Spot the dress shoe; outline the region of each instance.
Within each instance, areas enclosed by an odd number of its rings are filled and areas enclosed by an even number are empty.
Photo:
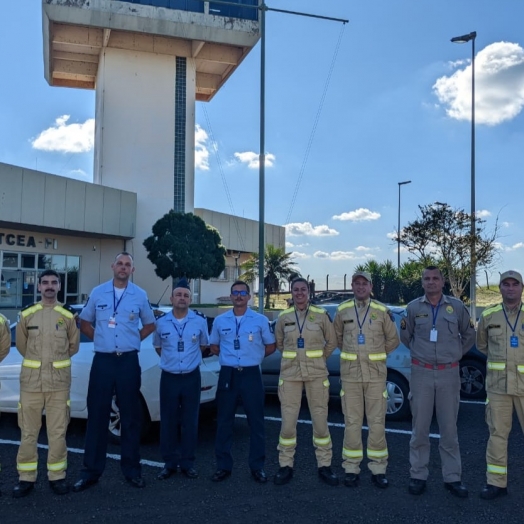
[[[182,473],[188,478],[191,479],[195,479],[199,476],[197,471],[195,468],[191,467],[192,468],[182,469]]]
[[[230,470],[218,469],[214,474],[211,479],[214,482],[220,482],[224,480],[230,476],[231,475],[231,471]]]
[[[164,467],[160,473],[157,477],[158,480],[165,480],[169,478],[173,475],[176,474],[177,470],[165,467]]]
[[[262,469],[258,469],[260,470],[252,470],[251,473],[252,477],[256,480],[255,481],[262,484],[267,482],[267,476],[264,470]]]
[[[388,487],[389,483],[385,475],[386,474],[379,474],[375,475],[372,475],[371,478],[372,483],[379,488],[384,489]]]
[[[346,473],[345,477],[344,484],[347,487],[357,487],[359,484],[359,474],[351,473]]]
[[[411,478],[409,483],[409,487],[408,490],[410,494],[415,495],[420,495],[425,491],[426,487],[426,481],[421,479],[417,479]]]
[[[59,495],[63,495],[69,493],[70,489],[70,486],[66,479],[58,479],[60,480],[50,481],[49,480],[49,484],[51,489],[55,494]]]
[[[334,474],[329,466],[324,466],[319,468],[318,469],[318,474],[321,480],[325,482],[327,484],[331,486],[336,486],[339,484],[339,480],[337,476]]]
[[[278,485],[282,485],[286,484],[292,480],[293,476],[293,468],[288,466],[283,466],[285,467],[280,467],[278,471],[275,475],[273,481],[274,479],[274,484]]]
[[[467,498],[468,496],[468,491],[467,489],[461,481],[455,481],[457,482],[453,482],[445,483],[445,485],[446,489],[450,491],[454,496],[461,498]]]
[[[491,500],[501,496],[507,495],[507,487],[498,487],[493,485],[487,484],[482,490],[480,494],[480,498],[487,500]]]
[[[144,488],[146,485],[145,481],[142,477],[138,476],[133,478],[130,477],[126,477],[126,481],[132,486],[136,488]]]
[[[35,483],[34,482],[24,481],[19,481],[15,486],[13,490],[12,494],[14,498],[21,498],[27,496],[34,488]]]
[[[81,492],[86,490],[95,485],[98,481],[98,479],[83,479],[83,478],[79,480],[73,485],[72,491],[75,492]]]

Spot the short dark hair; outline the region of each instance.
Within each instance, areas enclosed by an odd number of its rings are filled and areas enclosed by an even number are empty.
[[[248,293],[249,295],[250,293],[250,286],[244,281],[240,280],[236,280],[231,286],[230,292],[232,295],[233,287],[234,287],[238,285],[241,285],[245,286]]]
[[[444,276],[441,270],[438,266],[432,265],[428,265],[430,266],[425,267],[422,273],[422,277],[424,277],[425,272],[428,271],[433,271],[435,270],[439,272],[442,279],[444,279]]]
[[[134,259],[132,255],[128,252],[127,251],[124,251],[120,252],[115,256],[114,261],[115,261],[121,256],[128,256],[132,261],[134,265]]]
[[[305,278],[301,277],[295,277],[291,282],[291,290],[292,290],[295,284],[298,283],[302,282],[305,283],[309,291],[309,283]]]
[[[53,276],[58,278],[59,283],[61,282],[60,280],[60,276],[56,271],[51,269],[47,269],[40,274],[38,278],[38,283],[42,283],[41,282],[42,277],[49,276]]]

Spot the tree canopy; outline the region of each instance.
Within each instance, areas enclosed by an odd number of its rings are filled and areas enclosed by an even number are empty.
[[[189,279],[200,278],[205,280],[219,276],[225,268],[225,262],[226,248],[222,245],[219,231],[207,224],[199,217],[191,213],[177,213],[171,210],[157,221],[152,228],[153,235],[144,240],[143,244],[148,252],[147,258],[155,265],[155,273],[164,280],[169,277],[176,278],[185,277]]]
[[[266,296],[266,308],[270,308],[270,294],[279,291],[281,282],[300,275],[296,268],[296,263],[291,259],[292,253],[285,253],[285,248],[279,248],[269,244],[266,247],[264,258],[264,288]],[[255,252],[248,260],[241,265],[242,273],[240,278],[248,282],[254,282],[258,276],[259,254]]]
[[[470,278],[471,268],[471,247],[474,240],[476,258],[475,263],[476,267],[490,267],[497,254],[498,222],[491,233],[486,232],[485,221],[475,216],[475,233],[473,238],[471,232],[471,215],[459,208],[453,209],[448,204],[436,203],[419,207],[421,216],[407,225],[400,233],[400,242],[408,251],[416,256],[417,260],[426,264],[435,263],[441,268],[449,281],[451,291],[454,296],[459,298],[464,295]]]

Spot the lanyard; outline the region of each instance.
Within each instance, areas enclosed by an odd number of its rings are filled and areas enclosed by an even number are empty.
[[[113,285],[113,295],[114,311],[114,315],[116,314],[117,310],[118,307],[124,296],[126,291],[127,291],[127,284],[126,287],[123,292],[119,299],[117,301],[116,298],[115,288]]]
[[[440,301],[436,308],[431,304],[432,314],[433,319],[432,328],[435,329],[436,325],[436,319],[437,321],[438,312],[441,304]]]
[[[371,301],[370,301],[366,310],[362,323],[360,322],[358,310],[356,305],[356,301],[354,304],[355,311],[358,325],[359,326],[360,334],[362,334],[362,327],[364,326],[370,307]]]
[[[513,326],[510,323],[504,307],[503,308],[504,315],[507,323],[511,330],[513,335],[514,335],[515,331],[520,315],[522,308],[522,302],[519,306],[519,311],[517,315],[517,317]]]
[[[237,320],[235,317],[236,329],[236,339],[240,338],[239,337],[239,331],[241,324],[244,319],[244,315],[240,321],[241,322],[237,322]]]
[[[303,328],[305,324],[307,317],[307,316],[309,309],[309,304],[308,306],[305,313],[304,320],[302,323],[302,325],[300,325],[300,323],[297,312],[296,307],[295,308],[295,314],[297,325],[298,325],[299,333],[300,337],[302,334]]]
[[[188,323],[187,320],[183,325],[181,331],[179,331],[175,321],[171,321],[179,337],[179,340],[182,340],[183,334],[186,327]]]

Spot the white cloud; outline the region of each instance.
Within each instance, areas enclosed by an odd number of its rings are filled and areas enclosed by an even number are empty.
[[[512,224],[512,223],[505,221],[501,223],[502,227],[507,228],[509,228]]]
[[[354,211],[346,212],[339,215],[336,215],[332,217],[334,220],[349,221],[357,222],[361,221],[365,221],[376,220],[380,218],[380,213],[371,211],[371,210],[364,208],[360,208]]]
[[[375,251],[379,251],[381,249],[378,247],[371,247],[359,246],[355,248],[356,251],[365,252]]]
[[[524,248],[524,244],[523,242],[519,242],[511,246],[510,250],[515,250],[519,249]]]
[[[477,123],[495,125],[511,119],[520,113],[524,105],[524,49],[517,44],[508,42],[497,42],[487,46],[476,54],[475,63],[475,118]],[[457,70],[450,76],[439,77],[433,86],[433,90],[438,99],[446,108],[447,115],[454,119],[467,121],[471,119],[471,60],[467,66]],[[464,64],[457,64],[459,68]]]
[[[398,232],[394,231],[386,234],[387,238],[391,239],[396,241],[397,239],[397,233]]]
[[[334,229],[330,228],[326,225],[313,226],[310,222],[305,222],[303,223],[291,223],[284,226],[286,229],[286,235],[291,236],[301,236],[305,235],[312,236],[334,236],[339,235],[339,232]]]
[[[292,258],[303,259],[311,258],[310,255],[300,252],[294,251],[290,254]]]
[[[288,248],[293,248],[294,246],[294,244],[288,241],[285,242],[285,247]]]
[[[336,261],[343,260],[354,260],[352,261],[360,260],[364,260],[372,258],[376,256],[370,253],[360,254],[350,251],[334,251],[330,253],[325,252],[321,251],[316,251],[313,256],[316,258],[328,259]]]
[[[237,160],[242,163],[247,165],[248,168],[253,169],[259,169],[259,155],[254,152],[237,152],[233,154]],[[275,155],[270,153],[266,153],[265,158],[265,167],[273,167],[275,160]]]
[[[67,177],[83,181],[92,181],[92,177],[86,173],[86,172],[81,169],[76,169],[68,172]]]
[[[195,127],[195,168],[204,171],[209,171],[209,155],[208,142],[209,138],[207,133],[198,123]]]
[[[475,216],[478,218],[486,218],[491,216],[492,214],[490,211],[486,210],[478,210],[477,212],[476,210]]]
[[[50,152],[73,153],[83,153],[90,152],[94,146],[94,131],[95,119],[89,119],[82,123],[77,123],[67,124],[71,115],[62,115],[56,119],[54,125],[43,131],[30,143],[34,149]]]

